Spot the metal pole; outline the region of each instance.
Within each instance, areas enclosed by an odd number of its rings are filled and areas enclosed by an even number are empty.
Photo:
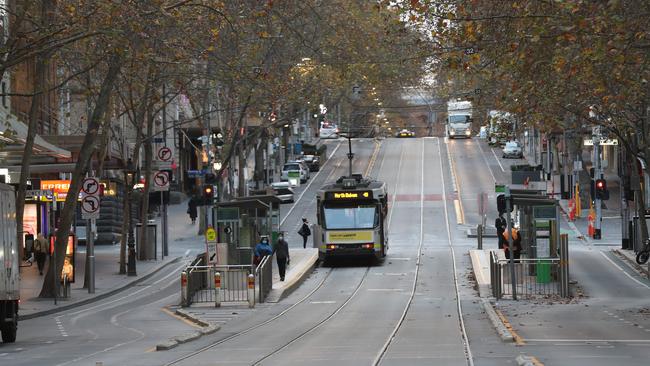
[[[351,178],[353,173],[352,172],[352,161],[354,156],[352,152],[351,140],[350,131],[350,127],[348,123],[348,137],[347,135],[348,140],[348,144],[349,150],[348,154],[349,164],[349,177]]]
[[[479,224],[477,227],[477,233],[478,245],[478,249],[481,250],[483,249],[483,235],[482,230],[483,232],[483,228],[482,224]]]
[[[161,192],[161,211],[162,219],[161,217],[162,231],[162,259],[169,254],[168,251],[168,224],[167,226],[168,217],[167,202],[164,202],[163,192]],[[167,141],[167,116],[166,111],[167,107],[166,100],[166,86],[163,82],[162,89],[162,100],[163,106],[162,113],[163,135],[164,146],[168,146]]]
[[[593,163],[595,164],[594,171],[594,179],[601,179],[602,175],[600,153],[600,127],[595,127],[593,131],[592,140],[593,138]],[[602,203],[600,197],[599,199],[597,194],[595,198],[595,203],[596,213],[593,239],[601,239],[601,231],[602,209]]]
[[[164,252],[164,240],[165,242],[164,227],[166,226],[165,221],[164,212],[163,214],[164,208],[163,210],[164,203],[163,205],[164,198],[163,191],[160,191],[160,199],[161,219],[161,234],[162,238],[161,253],[161,260],[164,260],[165,253]]]
[[[92,294],[95,293],[95,266],[94,243],[94,235],[95,219],[87,220],[87,249],[88,267],[87,272],[89,273],[88,280],[88,293]]]
[[[505,186],[506,208],[506,214],[507,228],[508,238],[509,252],[510,260],[509,258],[510,268],[510,274],[511,278],[512,292],[513,300],[517,300],[516,287],[515,269],[514,256],[514,251],[512,229],[512,225],[510,213],[511,211],[511,196],[509,187]]]

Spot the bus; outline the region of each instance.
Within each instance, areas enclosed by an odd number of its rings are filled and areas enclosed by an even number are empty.
[[[388,212],[388,195],[385,183],[377,180],[365,179],[359,174],[348,177],[342,177],[334,183],[323,186],[317,193],[317,222],[313,227],[314,246],[318,248],[319,254],[319,259],[324,261],[334,257],[367,257],[380,260],[386,256],[388,248],[387,216]]]

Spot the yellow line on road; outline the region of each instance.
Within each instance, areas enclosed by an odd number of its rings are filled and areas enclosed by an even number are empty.
[[[448,145],[447,146],[447,153],[448,155],[450,168],[452,176],[452,180],[454,184],[454,189],[458,197],[458,199],[454,201],[454,205],[456,210],[457,224],[464,224],[465,220],[464,209],[462,203],[460,187],[459,178],[456,171],[454,160]]]
[[[374,140],[375,146],[374,150],[367,168],[364,174],[364,177],[368,177],[374,166],[376,159],[378,155],[379,149],[381,145],[381,142],[376,142],[378,141]]]
[[[173,317],[193,327],[198,328],[202,328],[202,327],[194,322],[193,322],[186,318],[178,315],[166,307],[164,307],[160,309],[160,310],[172,317]]]
[[[524,340],[518,335],[511,325],[507,319],[500,310],[496,309],[495,310],[495,311],[503,323],[506,328],[510,331],[513,336],[516,345],[524,345],[526,344]]]

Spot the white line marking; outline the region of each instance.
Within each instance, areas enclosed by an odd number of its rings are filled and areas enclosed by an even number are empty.
[[[579,344],[590,343],[650,343],[650,339],[524,339],[524,341],[529,342],[554,342],[559,344],[568,342],[573,343]]]
[[[314,304],[333,304],[337,302],[335,301],[312,301],[309,303]]]
[[[189,249],[185,251],[184,256],[185,257],[187,257],[191,251],[190,249]]]
[[[377,288],[370,288],[366,290],[368,291],[375,292],[401,292],[405,290],[401,289],[397,288],[398,289],[392,288],[394,289],[389,288],[385,289]]]
[[[490,149],[492,152],[497,162],[500,167],[501,171],[505,173],[505,170],[502,164],[494,151],[493,147],[492,149],[491,147]]]
[[[600,254],[608,261],[627,276],[628,277],[640,285],[650,290],[650,286],[644,283],[633,277],[617,264],[610,259],[605,253],[601,251]]]
[[[285,216],[280,222],[280,226],[282,226],[291,213],[297,206],[298,202],[302,199],[304,195],[308,190],[309,188],[320,174],[323,170],[324,169],[319,169],[319,170],[315,176],[310,178],[309,182],[302,192],[297,200],[295,200],[293,204]],[[334,150],[330,155],[325,163],[322,168],[330,161],[333,155],[334,155],[341,145],[340,141]]]
[[[412,258],[402,257],[391,257],[390,260],[404,261],[408,261],[412,260]]]
[[[479,140],[478,145],[480,150],[483,157],[484,161],[485,162],[489,172],[492,177],[493,181],[496,183],[497,181],[491,167],[490,166],[484,151],[481,146],[480,142]],[[448,148],[448,152],[449,154],[449,150]]]

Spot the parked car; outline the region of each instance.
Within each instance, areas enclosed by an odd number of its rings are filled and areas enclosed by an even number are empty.
[[[305,159],[298,159],[294,161],[297,162],[302,166],[302,167],[305,171],[306,178],[307,180],[310,179],[310,170],[309,165],[303,160]]]
[[[503,149],[503,158],[523,158],[523,152],[522,148],[518,142],[514,141],[507,141]]]
[[[281,175],[281,181],[289,181],[289,171],[300,171],[300,179],[301,183],[307,182],[309,171],[305,167],[305,165],[299,162],[295,161],[291,162],[288,162],[284,164]]]
[[[315,155],[304,155],[303,160],[307,165],[310,171],[319,171],[320,167],[319,157]]]
[[[414,132],[407,129],[402,129],[396,136],[396,137],[401,138],[410,138],[415,137],[415,133]]]
[[[290,203],[294,202],[294,192],[289,182],[275,182],[271,184],[274,191],[275,196],[280,199],[282,203]]]

